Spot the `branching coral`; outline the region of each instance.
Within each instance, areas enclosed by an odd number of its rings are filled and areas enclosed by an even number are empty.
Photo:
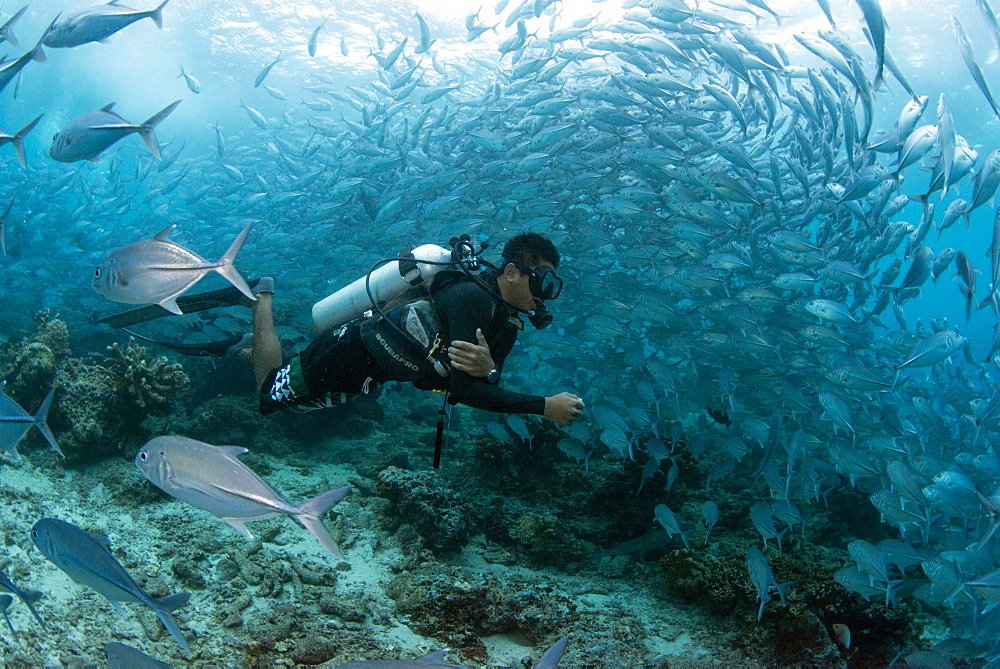
[[[118,400],[123,404],[122,408],[132,414],[164,416],[170,413],[173,399],[189,386],[189,379],[179,364],[171,363],[164,357],[149,359],[145,348],[136,344],[134,338],[130,338],[129,344],[123,352],[117,342],[107,349],[112,357],[101,368],[113,382]]]

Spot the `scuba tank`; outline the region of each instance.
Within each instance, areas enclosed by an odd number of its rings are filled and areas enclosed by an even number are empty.
[[[532,325],[541,330],[552,323],[552,315],[543,303],[533,310],[526,310],[505,302],[496,289],[484,283],[478,273],[484,268],[499,272],[497,267],[480,257],[489,244],[484,241],[477,251],[467,233],[449,240],[450,250],[431,244],[407,248],[398,257],[382,259],[375,263],[365,276],[314,304],[312,314],[315,327],[320,332],[339,326],[373,312],[385,318],[384,306],[394,299],[402,297],[410,290],[426,291],[435,275],[443,269],[458,269],[496,300],[503,302],[516,311],[527,316]]]
[[[415,248],[411,247],[401,252],[398,257],[373,268],[369,273],[318,302],[312,308],[313,323],[319,333],[361,317],[370,310],[377,309],[414,288],[429,284],[435,274],[445,268],[454,267],[453,251],[433,244],[426,244]]]

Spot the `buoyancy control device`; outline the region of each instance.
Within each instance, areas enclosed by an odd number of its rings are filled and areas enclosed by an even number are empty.
[[[397,257],[383,259],[374,264],[366,275],[314,305],[313,310],[314,323],[318,331],[323,331],[363,317],[361,335],[364,345],[393,380],[412,381],[433,373],[446,378],[449,374],[449,365],[442,347],[441,327],[430,293],[430,287],[436,275],[443,270],[459,270],[474,281],[481,268],[481,262],[467,235],[450,240],[451,250],[430,244],[403,250]]]

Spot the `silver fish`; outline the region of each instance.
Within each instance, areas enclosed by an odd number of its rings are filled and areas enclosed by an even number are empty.
[[[262,130],[267,130],[267,121],[261,113],[255,109],[245,105],[241,101],[240,106],[244,108],[250,119]]]
[[[46,439],[55,452],[64,457],[59,447],[56,439],[46,422],[47,416],[51,406],[54,394],[54,389],[49,392],[34,416],[30,415],[12,399],[4,393],[5,381],[0,381],[0,448],[6,451],[16,459],[20,458],[16,448],[18,444],[29,430],[32,425],[36,426]]]
[[[138,602],[151,608],[174,639],[187,653],[190,649],[181,632],[170,613],[187,603],[191,593],[181,592],[155,599],[142,590],[110,551],[110,542],[106,536],[91,533],[65,521],[51,518],[43,518],[35,523],[31,531],[32,541],[47,558],[77,583],[88,586],[103,596],[110,602]]]
[[[117,642],[109,642],[104,645],[104,652],[111,669],[170,669],[172,665],[155,659],[133,647]]]
[[[188,88],[192,92],[196,94],[200,94],[202,90],[200,82],[195,78],[185,72],[183,66],[181,66],[181,71],[177,78],[183,77]]]
[[[49,151],[50,157],[59,162],[73,162],[81,160],[98,161],[102,152],[121,139],[133,133],[139,133],[148,148],[157,159],[162,159],[158,141],[154,131],[155,127],[167,117],[181,101],[177,100],[169,105],[140,125],[134,125],[113,111],[114,103],[107,105],[100,110],[84,114],[74,119],[55,135]]]
[[[1000,115],[1000,108],[995,100],[978,63],[971,42],[958,18],[953,13],[951,17],[954,34],[967,68],[978,86],[986,98],[995,114]]]
[[[216,515],[246,537],[254,538],[246,527],[245,522],[268,518],[283,513],[293,516],[328,550],[342,560],[343,556],[337,544],[319,518],[350,492],[350,486],[345,486],[328,491],[298,506],[292,506],[238,459],[247,449],[236,446],[216,446],[180,436],[164,436],[150,439],[136,455],[135,464],[154,485],[173,497]]]
[[[82,10],[71,15],[62,22],[55,23],[48,29],[42,41],[46,46],[57,48],[73,47],[91,42],[104,42],[112,35],[130,25],[145,18],[151,18],[158,28],[162,29],[162,9],[170,0],[164,0],[156,9],[145,11],[136,11],[114,1]]]
[[[312,32],[308,40],[307,49],[310,57],[315,56],[317,49],[318,34],[325,25],[329,18],[325,18]]]
[[[779,584],[774,576],[767,559],[757,546],[752,546],[747,550],[746,563],[751,582],[755,587],[760,605],[758,615],[758,623],[762,618],[766,605],[772,600],[769,591],[772,585],[778,589],[780,599],[784,602],[784,590],[794,582]]]
[[[248,223],[221,258],[215,263],[209,262],[197,254],[171,241],[169,237],[176,225],[171,225],[161,231],[151,239],[137,241],[114,250],[103,259],[92,278],[92,286],[97,293],[112,301],[130,304],[158,304],[172,313],[182,314],[175,299],[212,271],[216,271],[229,281],[250,299],[254,299],[250,288],[232,263],[244,243],[252,223]]]
[[[883,13],[878,0],[856,0],[857,5],[861,9],[871,37],[872,45],[876,53],[876,71],[873,83],[873,88],[877,89],[882,81],[883,77],[883,67],[885,60],[885,47],[886,25]]]
[[[279,52],[275,59],[267,65],[262,68],[255,78],[254,86],[259,87],[275,65],[281,60],[281,53]]]
[[[431,34],[430,27],[422,16],[417,11],[416,16],[419,25],[420,39],[420,45],[415,51],[415,53],[420,54],[428,52],[433,43],[438,40],[431,38]]]

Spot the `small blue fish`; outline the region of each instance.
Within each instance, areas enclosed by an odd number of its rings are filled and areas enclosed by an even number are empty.
[[[172,665],[158,660],[128,645],[117,642],[109,642],[104,645],[105,656],[112,669],[170,669]]]
[[[94,589],[114,605],[119,601],[142,603],[151,608],[174,639],[187,652],[191,652],[188,645],[170,613],[187,603],[191,593],[182,592],[155,599],[142,590],[110,551],[110,542],[107,537],[87,532],[67,522],[51,518],[43,518],[35,523],[31,531],[32,541],[47,558],[76,582]]]
[[[254,86],[259,87],[272,69],[280,61],[281,57],[280,51],[275,59],[267,65],[262,68],[255,79]]]
[[[780,600],[785,603],[784,592],[787,587],[794,584],[794,582],[779,584],[774,576],[767,559],[757,546],[752,546],[747,550],[746,562],[751,582],[755,587],[760,605],[758,615],[758,623],[762,618],[765,607],[772,599],[768,591],[772,585],[778,589]]]

